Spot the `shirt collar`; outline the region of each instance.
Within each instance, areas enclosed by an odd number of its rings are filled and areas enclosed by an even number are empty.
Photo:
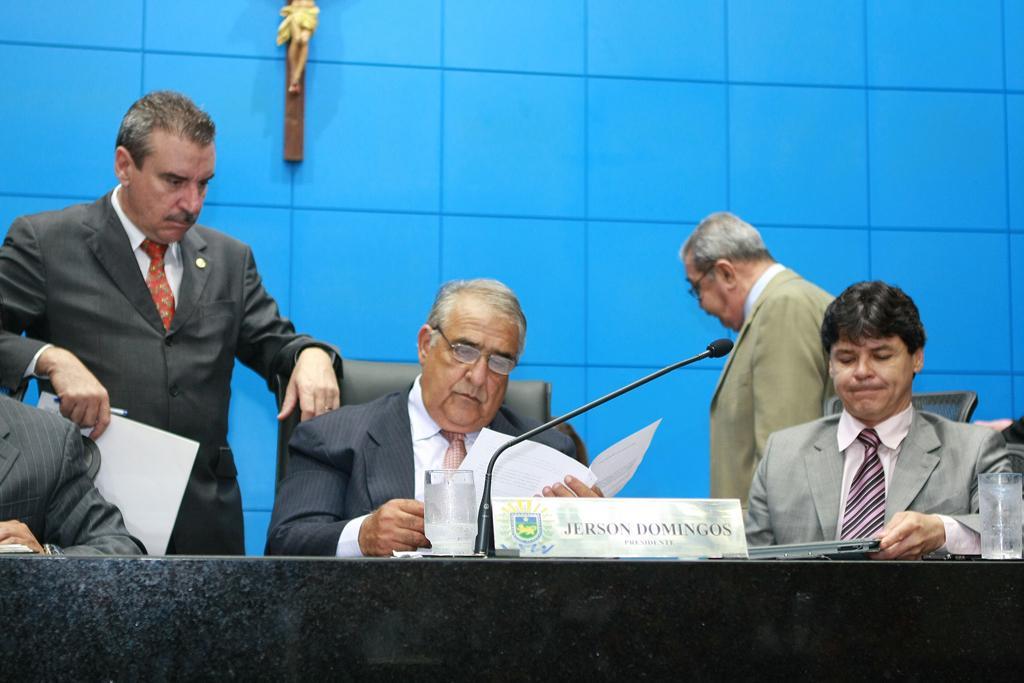
[[[751,311],[758,298],[772,279],[778,274],[786,269],[781,263],[772,263],[761,275],[754,284],[745,299],[743,312],[745,321],[749,316]]]
[[[145,234],[133,223],[124,211],[119,200],[119,195],[122,187],[119,183],[111,194],[111,204],[121,223],[129,240],[132,250],[135,251],[139,249],[141,244],[146,238]],[[178,242],[170,244],[165,257],[165,261],[175,261],[179,259],[180,249]]]
[[[416,377],[408,398],[408,410],[410,418],[411,433],[413,442],[429,439],[440,433],[442,429],[431,416],[427,410],[423,401],[421,383],[422,373]],[[480,431],[466,433],[466,444],[467,450],[471,447]]]
[[[883,421],[874,427],[883,445],[890,450],[897,451],[909,432],[913,416],[913,407],[911,403],[907,408]],[[837,436],[839,450],[844,451],[855,441],[860,432],[867,428],[863,423],[848,413],[844,408],[839,420]]]
[[[430,438],[440,432],[440,428],[429,414],[423,402],[421,386],[421,375],[417,375],[412,388],[409,393],[408,406],[411,428],[412,442]]]

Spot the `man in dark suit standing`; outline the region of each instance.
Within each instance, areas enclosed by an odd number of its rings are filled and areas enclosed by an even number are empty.
[[[303,420],[338,406],[338,389],[331,363],[338,361],[335,349],[298,334],[264,289],[249,247],[215,230],[196,225],[215,166],[214,123],[185,95],[154,91],[133,104],[120,124],[114,161],[119,186],[96,202],[15,219],[0,251],[0,291],[5,303],[0,348],[0,383],[12,388],[33,374],[59,396],[61,414],[99,436],[108,424],[111,404],[128,410],[131,418],[200,442],[200,447],[173,530],[168,552],[191,554],[235,554],[244,552],[241,503],[233,457],[227,442],[230,383],[235,357],[269,380],[277,373],[291,373],[280,419],[299,407]]]
[[[126,530],[120,513],[115,506],[103,499],[87,474],[82,438],[73,424],[55,415],[29,407],[0,395],[0,544],[21,544],[38,553],[62,552],[71,555],[137,555],[143,551]]]
[[[417,345],[422,372],[409,391],[394,393],[366,404],[350,406],[298,426],[291,440],[288,472],[276,498],[265,551],[272,555],[385,556],[430,545],[424,535],[423,482],[425,470],[457,468],[483,427],[516,437],[537,425],[502,407],[509,375],[526,345],[526,321],[514,292],[495,280],[450,281],[440,289],[425,324],[418,330]],[[600,491],[568,476],[565,481],[544,488],[545,495],[600,496]],[[536,440],[574,457],[575,449],[569,437],[553,430],[537,435]]]

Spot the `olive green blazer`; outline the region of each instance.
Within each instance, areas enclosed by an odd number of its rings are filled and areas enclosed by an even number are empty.
[[[745,508],[749,488],[769,433],[821,417],[824,398],[834,392],[820,338],[820,327],[825,309],[834,297],[790,270],[784,270],[772,279],[758,298],[739,332],[733,349],[721,373],[710,407],[710,452],[711,496],[717,498],[739,498]]]

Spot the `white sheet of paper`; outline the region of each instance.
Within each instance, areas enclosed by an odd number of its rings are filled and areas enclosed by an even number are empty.
[[[199,446],[198,442],[113,414],[110,425],[96,442],[101,454],[101,465],[94,484],[105,499],[118,506],[123,516],[128,531],[144,543],[150,555],[164,555],[174,523]],[[54,394],[41,391],[38,406],[45,411],[60,412]]]
[[[554,448],[532,441],[526,441],[507,450],[499,457],[493,473],[491,495],[496,496],[520,497],[540,494],[543,488],[562,481],[569,474],[589,485],[596,483],[596,476],[585,466]],[[513,437],[486,428],[481,431],[459,469],[471,469],[474,473],[477,507],[482,499],[484,482],[488,463],[495,450]]]
[[[13,544],[0,544],[0,555],[7,554],[35,554],[36,552],[27,546],[20,544],[11,543]]]
[[[596,476],[598,485],[606,497],[613,497],[628,483],[640,464],[661,421],[660,419],[607,448],[591,461],[590,469]]]

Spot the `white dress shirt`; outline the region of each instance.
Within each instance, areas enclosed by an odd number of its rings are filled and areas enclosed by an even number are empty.
[[[142,250],[141,245],[146,238],[139,228],[128,218],[118,199],[121,188],[120,183],[111,194],[110,198],[112,206],[125,231],[145,282],[151,260],[148,254]],[[172,243],[165,254],[164,259],[165,274],[175,300],[178,300],[179,290],[183,275],[183,262],[179,243]],[[36,374],[36,365],[41,354],[54,345],[46,344],[36,352],[25,372],[24,377],[41,376]]]
[[[420,375],[416,379],[408,397],[408,410],[410,421],[414,461],[414,499],[422,502],[424,498],[424,480],[426,470],[443,469],[444,457],[449,444],[441,432],[440,428],[429,414],[423,402]],[[339,538],[336,554],[339,557],[361,557],[362,553],[359,547],[358,538],[362,523],[370,515],[364,515],[348,521]],[[466,434],[465,442],[467,453],[479,435],[479,431]]]
[[[787,268],[779,263],[774,263],[765,270],[751,288],[745,300],[743,309],[744,321],[748,318],[752,309],[758,298],[772,279]]]
[[[146,279],[151,259],[141,247],[142,242],[147,238],[138,227],[128,218],[119,201],[120,186],[119,184],[111,194],[111,201],[114,211],[118,216],[127,235],[141,272],[144,282]],[[164,257],[164,268],[169,285],[176,302],[178,297],[183,274],[183,265],[180,244],[176,242],[170,244]]]

